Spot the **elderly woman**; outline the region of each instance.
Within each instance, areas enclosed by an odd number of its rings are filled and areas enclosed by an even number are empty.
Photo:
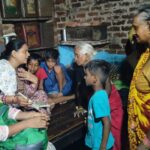
[[[130,88],[129,98],[128,113],[129,116],[128,121],[128,129],[129,135],[130,149],[133,150],[141,150],[150,149],[150,97],[150,72],[149,68],[150,64],[150,48],[149,50],[150,44],[150,5],[146,5],[139,8],[134,18],[133,22],[133,26],[135,30],[138,42],[142,43],[146,43],[148,46],[147,50],[142,54],[135,69],[131,83]]]
[[[90,97],[93,91],[92,92],[91,88],[86,86],[84,78],[84,65],[86,65],[90,60],[94,59],[96,52],[93,47],[93,46],[87,43],[82,43],[82,42],[75,46],[75,60],[77,64],[76,69],[75,67],[76,85],[76,96],[79,113],[82,109],[82,107],[87,108],[87,104]],[[104,84],[106,90],[108,93],[110,99],[111,117],[111,126],[112,124],[111,130],[113,135],[115,139],[115,144],[113,148],[113,150],[121,150],[121,143],[120,138],[121,140],[121,134],[122,120],[123,112],[121,100],[120,96],[114,85],[111,85],[111,83],[108,78],[106,86]]]

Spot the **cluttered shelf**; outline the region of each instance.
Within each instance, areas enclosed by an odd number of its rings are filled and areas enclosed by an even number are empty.
[[[109,44],[109,40],[105,40],[95,41],[87,41],[83,40],[83,41],[88,43],[94,46],[99,45],[99,46],[103,46]],[[68,45],[73,46],[79,44],[77,43],[82,41],[80,40],[76,40],[72,41],[71,40],[67,41],[63,41],[59,44],[62,45]]]
[[[49,17],[44,17],[40,18],[3,18],[2,21],[4,23],[11,23],[9,22],[13,23],[20,22],[24,22],[37,21],[45,21],[52,22],[52,19]]]

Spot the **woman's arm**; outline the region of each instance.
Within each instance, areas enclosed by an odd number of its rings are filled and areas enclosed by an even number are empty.
[[[56,76],[58,83],[60,93],[62,93],[62,91],[64,84],[64,80],[65,80],[63,72],[60,66],[55,66],[54,68],[56,75]]]
[[[16,116],[16,118],[14,119],[19,120],[25,120],[36,117],[44,117],[48,119],[49,118],[46,114],[38,112],[33,112],[35,111],[29,112],[24,112],[20,111]]]
[[[29,119],[24,120],[17,123],[13,125],[9,126],[9,132],[8,137],[9,137],[20,132],[21,131],[27,128],[47,128],[49,123],[48,124],[49,119],[45,114],[41,113],[40,114],[40,115],[35,116]]]
[[[5,125],[1,126],[0,127],[0,141],[6,141],[7,139],[8,138],[18,133],[27,128],[47,128],[49,123],[48,124],[49,118],[46,114],[33,112],[19,112],[17,116],[16,115],[16,119],[20,119],[18,120],[24,119],[24,120],[12,125],[8,126]]]
[[[104,117],[102,118],[103,128],[102,141],[100,146],[100,150],[106,150],[107,143],[110,131],[111,126],[109,117]]]
[[[19,96],[8,96],[4,95],[1,91],[0,96],[0,100],[5,104],[17,104],[21,106],[26,106],[30,105],[30,102],[26,99],[23,98]]]

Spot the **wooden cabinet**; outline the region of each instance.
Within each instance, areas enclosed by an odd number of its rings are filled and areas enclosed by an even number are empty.
[[[27,43],[30,51],[34,51],[45,50],[49,48],[54,46],[54,37],[53,22],[52,17],[53,19],[53,0],[5,0],[1,0],[0,4],[1,10],[2,25],[10,24],[14,25],[13,29],[10,32],[15,32],[19,38],[20,38],[24,39]],[[6,33],[10,36],[9,31],[7,32],[3,32],[3,36]],[[7,30],[6,27],[5,30]]]

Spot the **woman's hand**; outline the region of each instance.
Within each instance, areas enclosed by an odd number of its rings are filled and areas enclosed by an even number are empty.
[[[3,101],[7,104],[18,104],[20,106],[27,107],[25,106],[30,106],[31,104],[32,103],[27,100],[29,99],[26,99],[20,96],[6,96],[5,101]]]
[[[33,103],[27,99],[26,99],[21,96],[16,96],[17,100],[17,102],[16,104],[20,105],[18,106],[28,107]]]
[[[34,113],[32,117],[31,118],[27,120],[27,124],[29,128],[48,128],[49,122],[49,118],[46,114],[40,113]]]
[[[20,80],[24,80],[29,81],[35,84],[38,84],[38,79],[35,75],[30,72],[27,71],[22,68],[18,68],[18,70],[17,74]]]

